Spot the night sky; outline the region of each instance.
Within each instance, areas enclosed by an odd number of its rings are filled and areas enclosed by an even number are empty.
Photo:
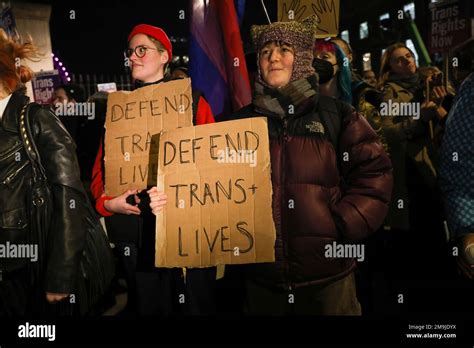
[[[52,7],[50,26],[53,50],[64,63],[71,73],[121,73],[125,71],[123,57],[127,36],[135,24],[145,23],[161,27],[171,36],[189,37],[189,0],[157,1],[94,1],[54,1],[37,1],[43,3],[50,3]],[[259,0],[247,0],[247,7],[242,30],[244,39],[247,40],[250,24],[266,24],[265,16]],[[265,0],[266,4],[271,16],[276,13],[276,1]],[[185,20],[179,19],[179,10],[185,10]],[[181,51],[174,44],[174,49],[179,53],[183,54],[186,49],[186,44]],[[76,19],[70,19],[70,10],[75,10]]]

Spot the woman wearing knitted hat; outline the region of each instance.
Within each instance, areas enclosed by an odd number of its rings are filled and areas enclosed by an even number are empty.
[[[186,307],[182,310],[186,313],[199,314],[212,312],[212,284],[210,280],[215,279],[215,268],[188,270],[186,285],[184,285],[180,269],[158,269],[154,267],[154,230],[155,222],[148,205],[141,201],[137,194],[137,190],[129,190],[116,197],[106,196],[104,192],[103,173],[103,146],[101,146],[97,155],[92,177],[91,190],[96,201],[96,209],[106,220],[109,236],[116,246],[117,253],[123,266],[128,288],[128,300],[127,309],[142,315],[166,315],[175,312],[174,305],[178,297],[172,285],[177,284],[185,288],[183,292],[189,292],[191,288],[196,289],[205,288],[205,293],[194,293],[190,296],[186,296]],[[131,64],[131,73],[137,88],[169,81],[170,77],[165,74],[166,68],[172,58],[172,45],[166,33],[160,28],[145,24],[141,24],[134,27],[128,37],[128,48],[126,52]],[[193,123],[197,125],[214,122],[213,114],[208,103],[197,93],[193,91]],[[158,192],[155,186],[147,193],[161,202],[166,202],[166,195]],[[129,204],[126,198],[134,200],[136,204]],[[198,299],[192,303],[189,298]],[[148,195],[141,197],[144,202]]]
[[[350,249],[344,247],[350,243],[356,243],[377,230],[386,215],[392,185],[391,164],[376,135],[366,121],[347,103],[319,94],[318,77],[312,66],[316,17],[310,17],[302,22],[284,22],[252,27],[252,37],[256,47],[259,72],[255,84],[253,103],[233,115],[232,119],[267,116],[269,130],[273,194],[273,215],[277,232],[275,246],[275,262],[250,265],[246,266],[247,309],[250,314],[275,314],[360,315],[361,311],[355,292],[354,271],[356,265],[355,260],[364,261],[363,246],[356,244]]]

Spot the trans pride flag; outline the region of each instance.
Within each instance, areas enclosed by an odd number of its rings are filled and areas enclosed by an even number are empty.
[[[251,103],[251,92],[237,15],[233,0],[191,0],[190,48],[190,66],[189,70],[193,88],[202,92],[209,103],[218,121],[220,115],[227,114]]]

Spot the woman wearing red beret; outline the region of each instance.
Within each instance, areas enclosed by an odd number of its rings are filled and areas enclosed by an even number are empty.
[[[178,312],[193,314],[207,314],[215,311],[213,292],[216,268],[187,270],[185,280],[181,269],[163,269],[154,267],[155,216],[146,210],[146,205],[138,205],[140,201],[137,190],[129,190],[116,197],[106,196],[104,192],[103,173],[103,147],[101,146],[97,155],[93,171],[91,190],[96,201],[96,210],[105,217],[109,237],[116,246],[117,254],[123,266],[128,288],[128,297],[127,310],[140,315],[167,315]],[[172,45],[166,33],[160,28],[145,24],[141,24],[134,27],[128,37],[127,55],[131,64],[131,72],[137,88],[153,84],[159,84],[170,80],[169,76],[165,75],[166,68],[172,57]],[[197,125],[214,122],[214,118],[209,104],[197,93],[193,91],[193,123]],[[185,305],[178,303],[181,294],[185,295]],[[128,196],[133,197],[137,205],[127,203]],[[156,193],[156,186],[149,192]],[[164,194],[160,199],[167,199]]]

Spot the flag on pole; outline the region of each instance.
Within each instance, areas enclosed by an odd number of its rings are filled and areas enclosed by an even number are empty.
[[[209,103],[216,118],[237,110],[251,103],[251,92],[237,15],[233,0],[192,0],[191,4],[190,53],[190,66],[189,70],[193,88],[202,92]]]

